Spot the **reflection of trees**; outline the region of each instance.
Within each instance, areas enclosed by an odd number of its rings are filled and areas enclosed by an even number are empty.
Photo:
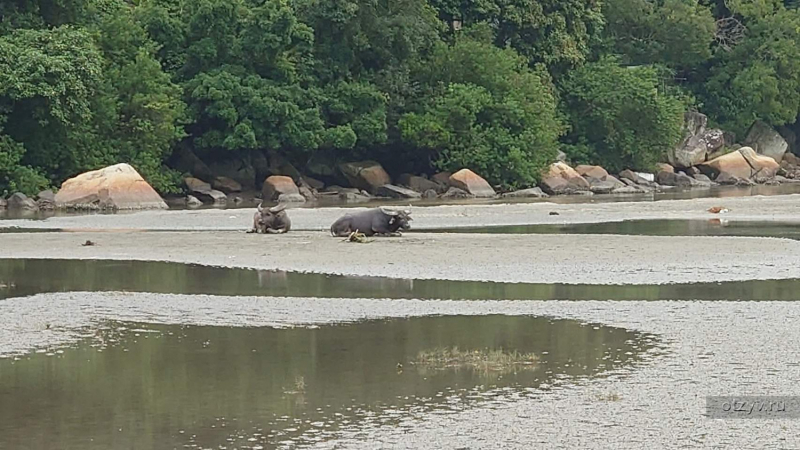
[[[184,437],[195,433],[204,446],[222,444],[233,426],[255,424],[268,430],[289,427],[273,423],[273,416],[289,416],[335,424],[341,419],[358,420],[347,407],[374,408],[381,404],[398,406],[453,389],[471,389],[487,381],[470,370],[434,374],[424,378],[413,370],[397,371],[397,362],[406,363],[430,346],[472,348],[509,349],[540,354],[542,370],[520,372],[492,380],[492,384],[533,386],[548,381],[548,369],[554,374],[587,375],[612,367],[614,359],[628,364],[636,359],[638,336],[621,329],[585,327],[574,321],[505,316],[420,318],[328,326],[316,329],[286,329],[158,326],[161,335],[143,334],[137,338],[129,330],[120,344],[101,353],[86,349],[68,351],[59,359],[36,356],[13,364],[0,360],[0,447],[17,448],[22,441],[31,448],[114,448],[136,441],[138,448],[163,448],[182,445]],[[223,430],[217,418],[238,419]],[[303,393],[285,393],[297,389],[298,376],[303,378]],[[178,435],[177,430],[186,430],[185,436]]]

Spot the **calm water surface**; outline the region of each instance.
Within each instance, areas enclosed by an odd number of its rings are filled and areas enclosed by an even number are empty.
[[[395,278],[348,276],[233,268],[225,268],[179,263],[138,261],[21,259],[0,259],[0,299],[50,292],[85,291],[123,291],[186,294],[349,298],[401,298],[487,300],[516,300],[520,299],[543,300],[800,300],[800,279],[738,281],[652,285],[616,285],[552,284],[400,279]]]
[[[47,350],[17,360],[0,359],[0,449],[49,449],[292,448],[331,438],[338,429],[356,429],[364,423],[394,423],[401,418],[436,411],[458,411],[476,404],[506,401],[509,396],[530,396],[553,385],[636,365],[642,353],[657,344],[654,338],[622,329],[547,318],[496,316],[457,316],[368,321],[353,324],[291,329],[161,326],[124,323],[101,323],[94,339],[73,348]],[[536,353],[540,363],[525,369],[492,373],[469,369],[425,370],[410,363],[420,351],[453,346],[466,350],[499,349]]]

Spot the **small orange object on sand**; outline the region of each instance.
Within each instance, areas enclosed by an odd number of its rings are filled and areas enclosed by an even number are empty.
[[[715,206],[708,209],[708,212],[716,214],[721,213],[726,213],[730,211],[728,208],[720,206]]]

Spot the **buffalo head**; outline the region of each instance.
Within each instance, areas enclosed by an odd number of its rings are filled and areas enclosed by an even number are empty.
[[[400,210],[389,210],[381,208],[384,214],[390,215],[389,226],[391,232],[404,231],[410,230],[411,226],[409,222],[413,220],[410,216],[411,212],[410,209]]]

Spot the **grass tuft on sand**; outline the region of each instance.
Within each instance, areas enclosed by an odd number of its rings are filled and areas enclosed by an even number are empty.
[[[410,362],[421,369],[430,370],[440,370],[469,368],[477,371],[489,373],[494,372],[507,373],[519,370],[530,370],[536,367],[539,360],[538,356],[532,353],[522,353],[515,351],[505,351],[501,349],[493,350],[486,349],[482,350],[461,350],[456,347],[450,348],[435,348],[431,350],[420,351],[415,360]]]

